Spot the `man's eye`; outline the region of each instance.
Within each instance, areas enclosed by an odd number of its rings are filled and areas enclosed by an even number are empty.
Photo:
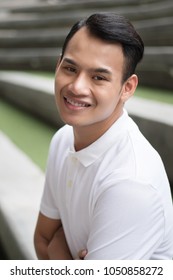
[[[69,72],[76,72],[76,69],[74,67],[66,66],[65,68],[64,66],[65,70],[67,70]]]
[[[105,80],[106,80],[105,77],[101,76],[94,76],[93,79],[98,81]]]

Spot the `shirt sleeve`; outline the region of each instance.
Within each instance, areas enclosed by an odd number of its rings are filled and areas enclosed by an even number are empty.
[[[85,259],[91,260],[112,259],[117,259],[121,260],[126,259],[149,259],[155,250],[162,241],[164,233],[164,217],[163,208],[161,203],[161,199],[158,194],[156,189],[150,185],[139,182],[130,181],[126,180],[115,185],[114,184],[110,184],[101,192],[96,201],[95,206],[93,209],[90,233],[87,245],[88,253]]]
[[[56,196],[56,178],[55,165],[56,145],[56,135],[55,135],[52,140],[50,146],[48,159],[44,187],[40,208],[40,212],[49,218],[56,219],[60,219],[60,215],[59,210],[57,205]]]

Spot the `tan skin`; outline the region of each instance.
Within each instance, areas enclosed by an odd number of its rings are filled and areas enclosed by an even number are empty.
[[[122,47],[118,44],[110,44],[94,37],[92,37],[84,26],[74,35],[68,44],[63,57],[57,66],[55,81],[55,94],[57,107],[60,115],[64,122],[73,127],[75,143],[74,144],[76,151],[83,149],[95,141],[104,134],[121,115],[123,111],[124,104],[134,93],[138,83],[138,77],[134,74],[131,76],[122,84],[122,79],[125,62]],[[40,213],[39,215],[34,239],[37,255],[39,259],[72,259],[65,237],[65,235],[61,224],[61,220],[54,220],[46,217]],[[82,248],[78,254],[80,259],[83,259],[87,253],[86,248]]]
[[[60,220],[55,220],[47,218],[47,217],[40,213],[38,219],[34,237],[34,242],[37,255],[38,259],[45,260],[71,260],[73,259],[67,244],[65,236],[62,225]],[[84,249],[79,252],[78,253],[78,258],[76,259],[84,259],[85,255],[87,254],[87,250]]]

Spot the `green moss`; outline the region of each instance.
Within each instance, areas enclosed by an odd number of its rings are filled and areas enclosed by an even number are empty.
[[[29,74],[31,75],[44,77],[50,79],[54,79],[55,75],[56,74],[52,72],[48,72],[34,71],[28,71],[24,73]]]
[[[45,170],[48,152],[50,141],[52,137],[56,130],[56,129],[45,123],[24,112],[0,99],[0,130],[2,131],[22,150],[43,170]]]
[[[166,103],[173,104],[173,92],[166,90],[162,89],[164,90],[150,88],[144,87],[138,87],[136,91],[135,96],[143,98],[148,99],[154,100]]]

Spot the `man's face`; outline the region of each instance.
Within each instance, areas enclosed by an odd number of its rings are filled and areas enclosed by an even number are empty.
[[[123,89],[122,80],[124,62],[124,58],[121,46],[104,42],[90,35],[85,27],[79,30],[71,39],[68,44],[63,57],[57,68],[55,82],[55,93],[57,106],[61,117],[64,122],[75,127],[93,126],[97,129],[98,125],[102,126],[107,125],[111,125],[122,113],[123,102],[122,93]]]

